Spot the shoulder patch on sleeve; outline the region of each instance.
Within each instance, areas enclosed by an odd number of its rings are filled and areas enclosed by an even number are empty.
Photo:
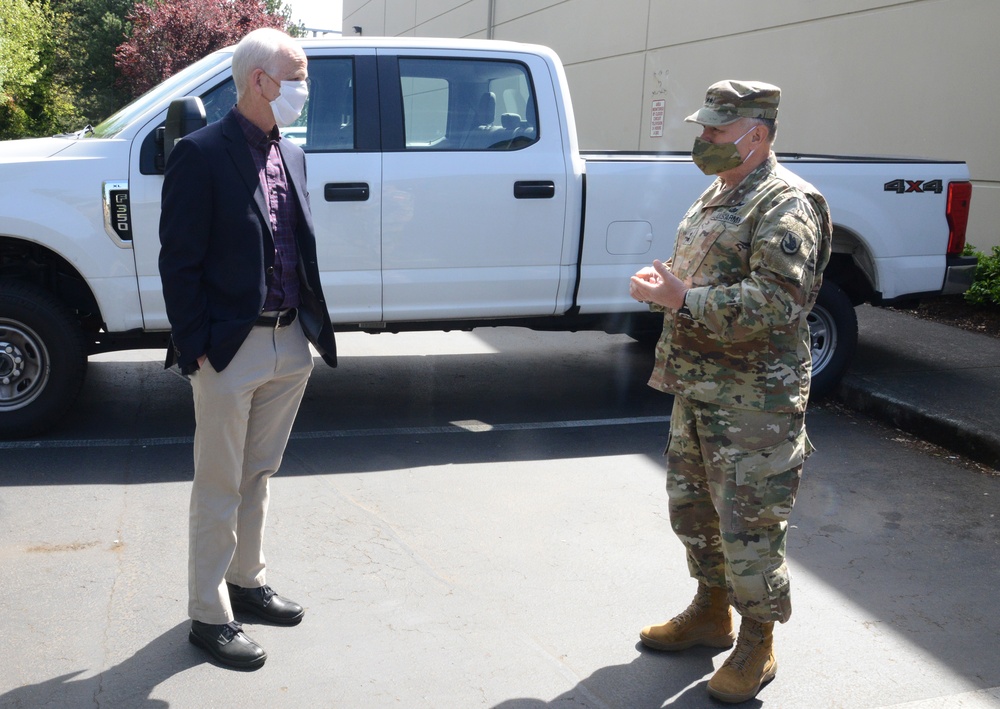
[[[782,239],[781,242],[781,248],[785,254],[792,255],[797,254],[801,246],[801,240],[797,235],[790,231],[788,231]]]

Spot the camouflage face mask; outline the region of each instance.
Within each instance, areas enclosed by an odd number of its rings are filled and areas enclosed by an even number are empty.
[[[746,161],[741,156],[737,148],[738,143],[757,127],[754,125],[735,142],[727,143],[712,143],[705,140],[700,137],[696,137],[692,151],[692,161],[707,175],[716,175],[737,168]],[[753,153],[755,148],[747,156],[747,160]]]

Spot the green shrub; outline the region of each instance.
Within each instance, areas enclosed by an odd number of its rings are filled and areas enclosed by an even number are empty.
[[[972,247],[966,246],[966,252],[979,258],[973,282],[964,295],[966,301],[978,305],[1000,305],[1000,246],[993,246],[991,254],[987,255],[977,251]]]

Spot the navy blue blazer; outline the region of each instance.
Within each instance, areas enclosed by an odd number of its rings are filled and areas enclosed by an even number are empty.
[[[197,358],[205,353],[217,372],[226,368],[246,339],[262,309],[267,291],[266,270],[273,265],[274,248],[265,196],[242,129],[231,111],[221,120],[186,136],[174,146],[166,166],[161,203],[159,268],[172,342],[168,349],[167,366],[176,360],[183,372],[194,371]],[[330,366],[336,366],[336,343],[321,285],[317,263],[315,235],[308,198],[304,152],[285,138],[278,143],[299,212],[295,236],[298,249],[301,305],[298,313],[306,336]]]

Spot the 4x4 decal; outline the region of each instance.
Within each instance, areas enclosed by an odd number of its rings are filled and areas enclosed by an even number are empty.
[[[927,181],[915,180],[898,179],[884,183],[884,191],[900,194],[911,193],[920,193],[931,192],[937,194],[943,193],[943,182],[939,179]]]

